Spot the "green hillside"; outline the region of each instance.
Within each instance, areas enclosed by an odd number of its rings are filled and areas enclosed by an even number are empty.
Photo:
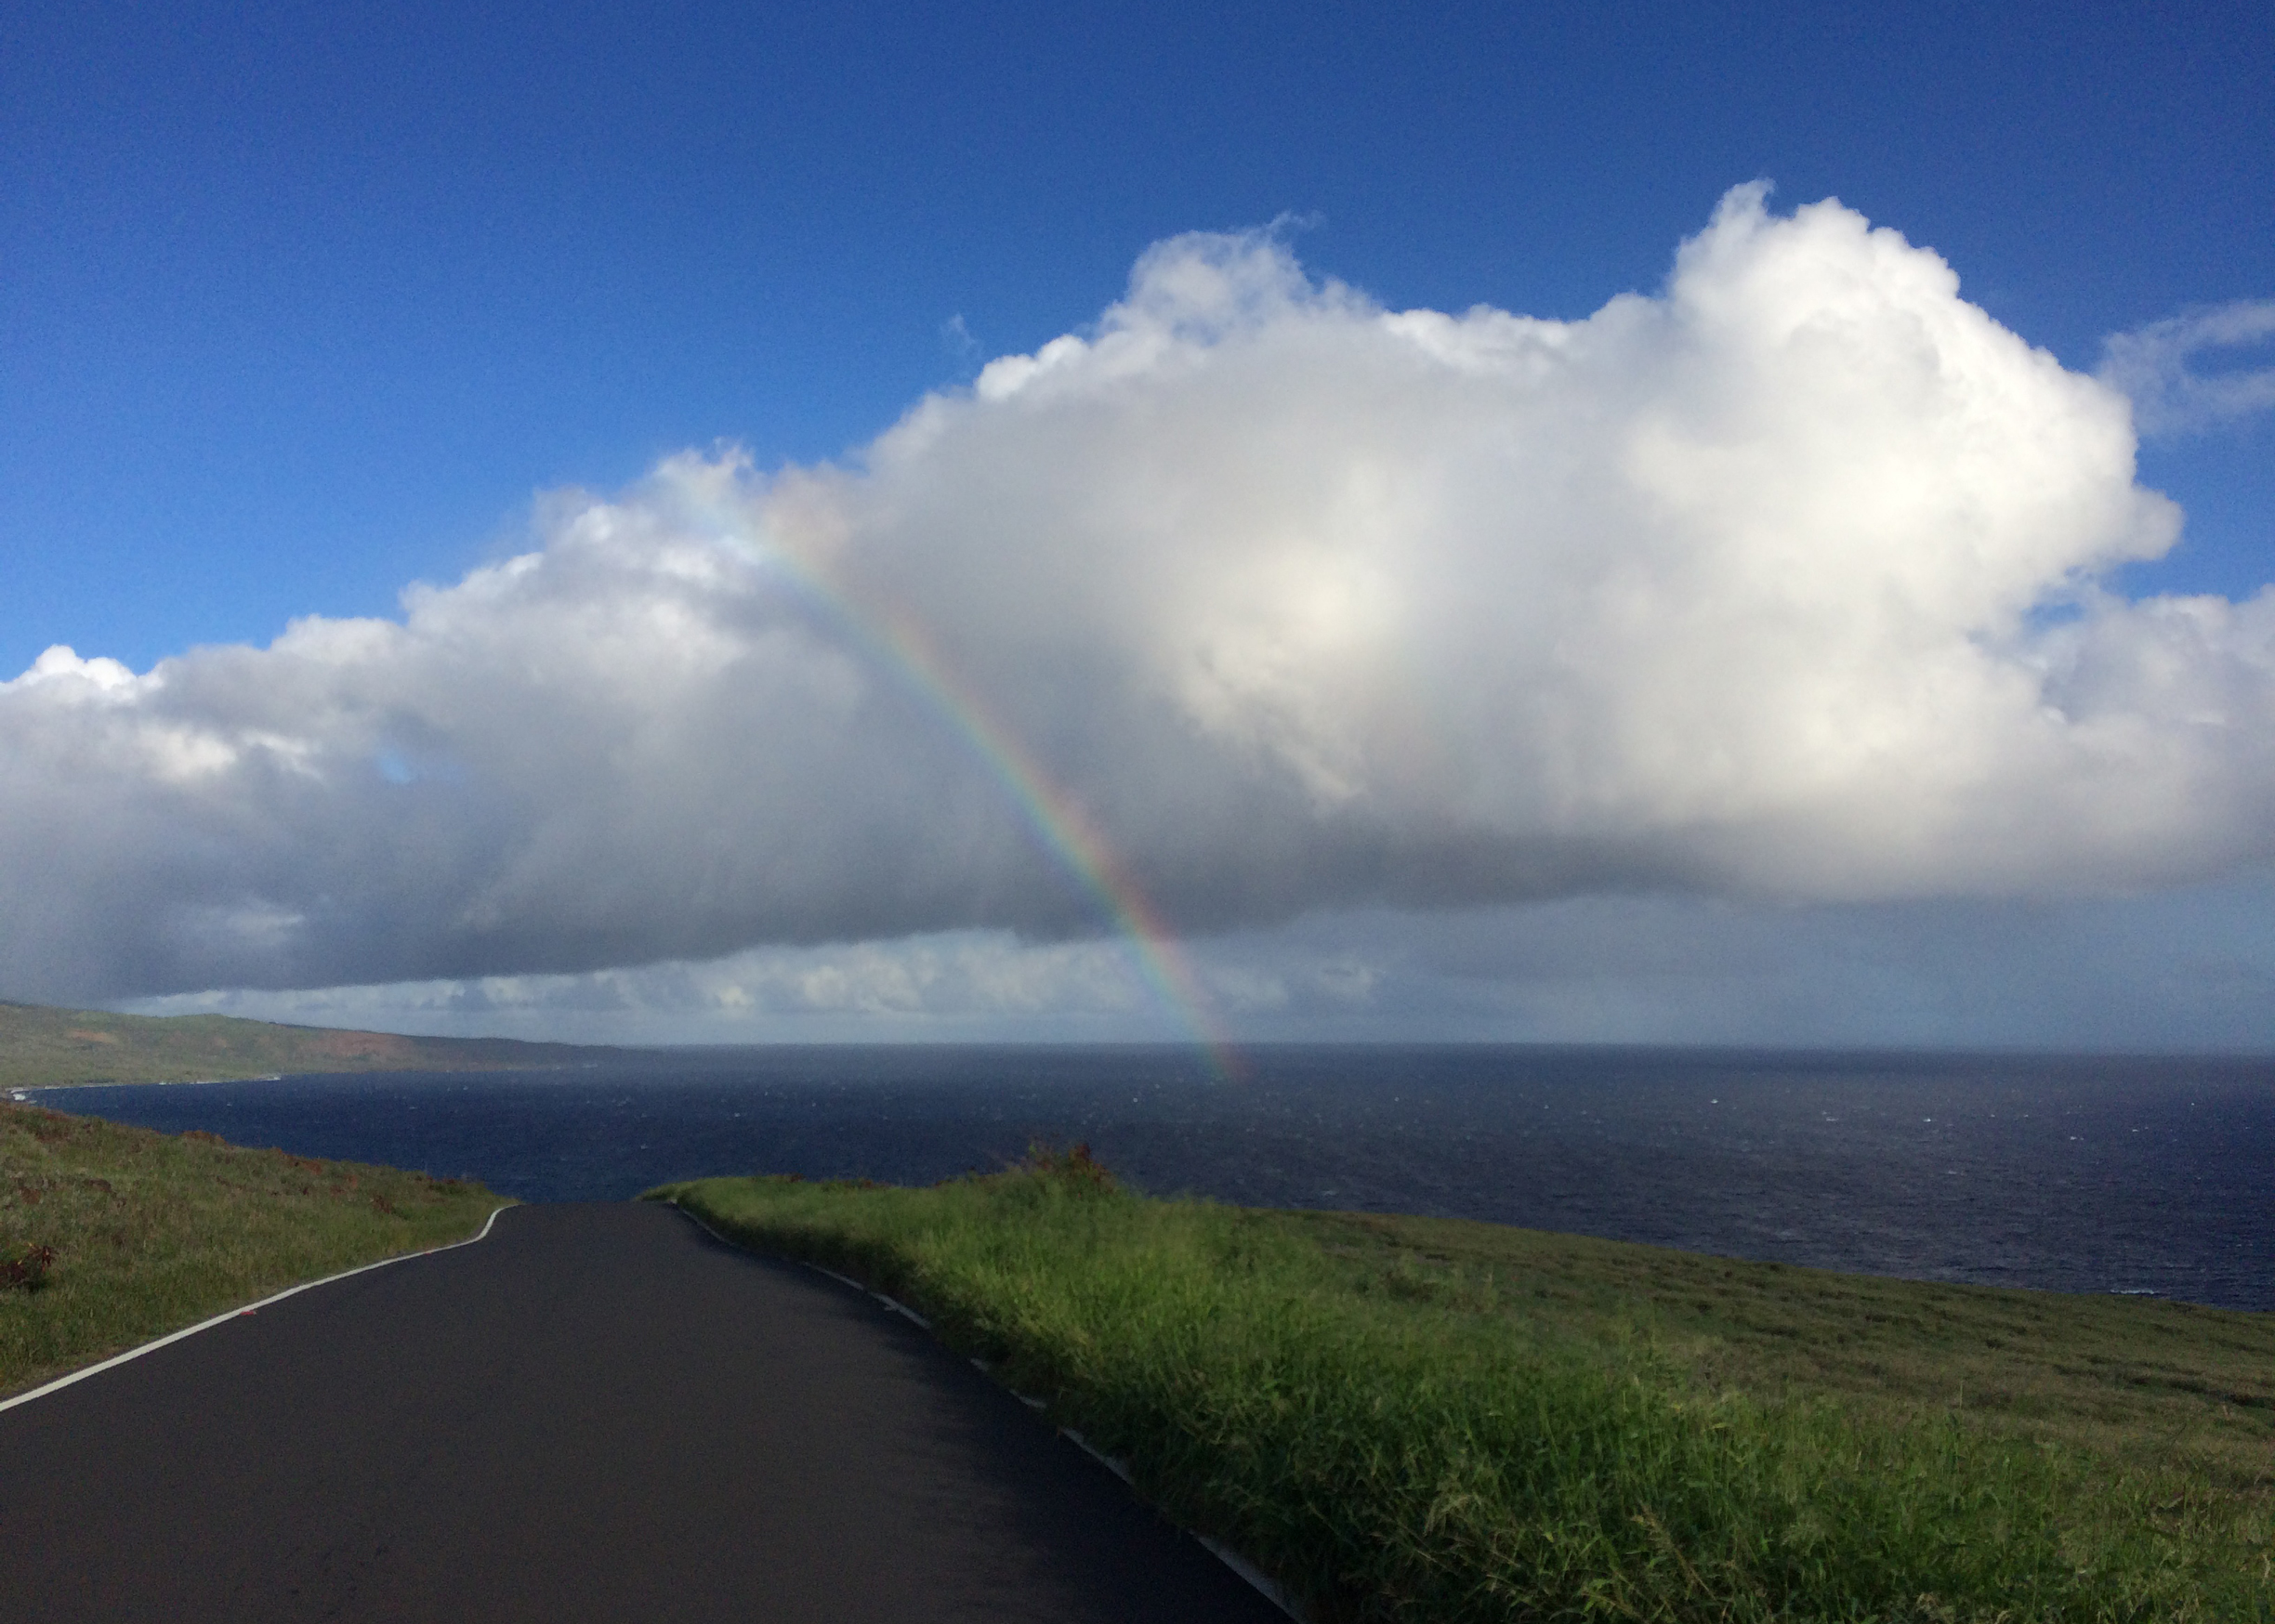
[[[380,1167],[238,1147],[199,1131],[172,1135],[0,1100],[0,1397],[302,1281],[383,1259],[468,1238],[501,1201],[480,1184]]]
[[[181,1080],[222,1080],[283,1074],[369,1071],[503,1069],[578,1063],[615,1053],[606,1049],[498,1039],[444,1039],[290,1026],[220,1015],[154,1017],[0,1002],[0,1089]]]

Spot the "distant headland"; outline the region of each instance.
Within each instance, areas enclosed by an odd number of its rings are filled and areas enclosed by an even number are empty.
[[[216,1015],[154,1017],[0,1002],[0,1090],[115,1083],[243,1080],[281,1074],[428,1070],[498,1070],[576,1064],[619,1054],[608,1048],[493,1038],[452,1039],[292,1026]]]

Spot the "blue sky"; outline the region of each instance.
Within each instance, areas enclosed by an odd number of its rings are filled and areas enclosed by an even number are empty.
[[[2263,6],[1564,7],[643,7],[188,6],[13,7],[0,24],[0,666],[20,673],[57,643],[140,672],[198,645],[269,645],[296,616],[393,617],[410,582],[448,583],[530,547],[532,499],[565,488],[618,492],[683,449],[741,446],[758,476],[855,454],[929,391],[968,388],[983,362],[1094,329],[1151,243],[1271,224],[1311,278],[1339,278],[1389,310],[1477,307],[1576,321],[1624,292],[1655,293],[1732,186],[1767,178],[1777,215],[1827,197],[1942,255],[1967,302],[2078,373],[2095,370],[2110,334],[2275,293],[2275,20]],[[1507,885],[1433,902],[1337,887],[1194,931],[1237,1027],[1347,1032],[2050,1041],[2128,969],[2119,944],[2157,939],[2126,907],[2176,907],[2151,862],[2066,880],[1916,885],[1902,895],[1670,880],[1682,865],[1624,871],[1601,897],[1670,895],[1790,947],[1762,1008],[1787,1010],[1821,961],[1822,906],[1864,909],[1898,969],[1839,978],[1811,1015],[1710,1020],[1626,959],[1552,1019],[1519,945],[1571,924]],[[851,941],[1019,962],[1015,996],[972,992],[952,1015],[886,998],[906,1030],[1044,1031],[1078,1006],[1118,1033],[1153,1018],[1071,962],[1083,932],[1062,918],[945,907],[782,926],[749,920],[680,941],[626,933],[620,948],[389,959],[417,993],[331,995],[338,1018],[397,1026],[488,1020],[592,1035],[772,1035],[729,1021],[712,990],[573,981],[646,962],[780,950],[809,970]],[[2139,478],[2186,510],[2180,542],[2159,558],[2093,566],[2120,594],[2248,596],[2275,576],[2275,413],[2243,411],[2142,442]],[[2175,877],[2213,890],[2236,989],[2216,1014],[2138,1019],[2102,1041],[2269,1043],[2275,944],[2232,919],[2269,854],[2239,835]],[[1940,963],[1980,963],[1998,938],[1997,974],[2046,990],[2035,1024],[1987,1023],[1963,988],[1918,993]],[[195,906],[300,910],[292,886],[249,857]],[[42,993],[197,994],[196,969],[99,973]],[[2015,938],[1979,911],[2103,910],[2107,922]],[[1287,989],[1332,962],[1366,967],[1328,1020]],[[2196,358],[2239,373],[2269,364],[2265,340]],[[571,976],[527,996],[457,975]],[[1920,907],[1956,910],[1922,947]],[[1339,909],[1389,903],[1396,927]],[[293,1012],[280,992],[230,1006]],[[859,999],[829,1017],[866,1033]]]

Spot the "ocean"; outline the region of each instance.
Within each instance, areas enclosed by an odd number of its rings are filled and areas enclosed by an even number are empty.
[[[1284,1047],[1252,1050],[1241,1081],[1216,1080],[1191,1052],[1164,1048],[792,1047],[654,1052],[588,1068],[489,1074],[392,1074],[33,1092],[44,1104],[173,1132],[200,1127],[240,1143],[473,1176],[523,1200],[623,1198],[664,1180],[755,1171],[919,1184],[1005,1165],[1034,1140],[1085,1144],[1129,1185],[1247,1204],[1459,1216],[1817,1267],[1989,1285],[2153,1295],[2233,1308],[2275,1311],[2275,1059],[1691,1052],[1517,1047]]]

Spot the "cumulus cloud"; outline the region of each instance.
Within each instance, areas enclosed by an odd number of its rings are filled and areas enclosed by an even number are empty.
[[[1622,295],[1583,321],[1385,308],[1348,286],[1311,279],[1271,234],[1186,236],[1154,246],[1095,328],[986,365],[970,388],[932,396],[845,464],[760,472],[731,452],[681,455],[613,497],[563,491],[539,504],[533,550],[447,586],[413,588],[399,621],[298,621],[270,647],[199,648],[139,674],[59,648],[0,691],[0,989],[52,998],[561,972],[977,927],[1077,937],[1099,917],[1031,818],[1037,793],[1186,933],[1229,930],[1338,906],[1427,907],[1635,892],[1824,900],[2089,893],[2187,882],[2275,852],[2275,598],[2122,601],[2096,587],[2100,572],[2170,547],[2179,515],[2135,482],[2132,405],[2108,382],[2071,373],[1965,301],[1942,260],[1831,201],[1773,216],[1755,186],[1730,193],[1655,295]]]
[[[2106,338],[2099,377],[2133,399],[2137,426],[2143,434],[2160,437],[2187,435],[2275,408],[2275,365],[2229,365],[2206,372],[2198,369],[2199,359],[2258,350],[2263,356],[2275,337],[2275,301],[2237,301],[2155,321],[2134,331]]]

